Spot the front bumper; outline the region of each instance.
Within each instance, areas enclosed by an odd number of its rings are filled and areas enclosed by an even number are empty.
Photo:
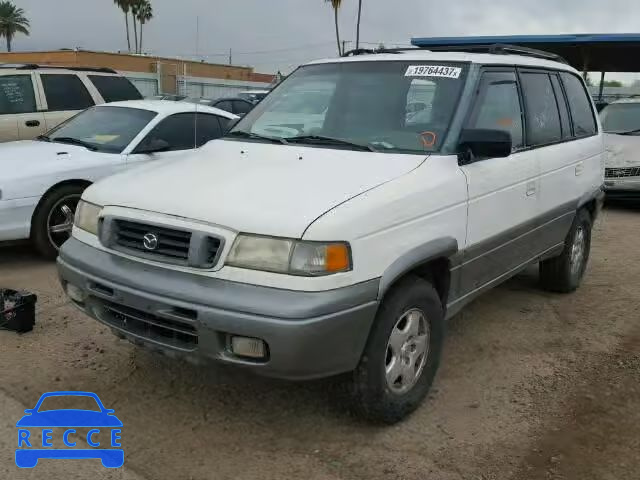
[[[376,312],[379,279],[335,290],[319,292],[292,291],[244,284],[149,265],[96,249],[73,238],[63,245],[58,260],[59,275],[64,289],[69,283],[82,290],[85,296],[83,303],[73,302],[86,313],[110,327],[115,333],[136,343],[197,362],[212,360],[248,367],[260,374],[287,379],[306,379],[324,377],[353,370],[359,362]],[[255,361],[233,355],[227,343],[230,334],[262,339],[267,343],[269,355],[265,361]]]

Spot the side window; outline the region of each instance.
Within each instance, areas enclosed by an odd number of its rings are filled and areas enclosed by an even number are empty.
[[[89,75],[88,77],[105,101],[106,102],[111,102],[142,99],[142,96],[135,86],[126,78],[118,76],[102,75]]]
[[[521,81],[526,107],[527,144],[531,146],[544,145],[560,141],[562,137],[558,107],[549,75],[546,73],[532,73],[526,72],[521,74]]]
[[[8,76],[0,76],[0,114],[14,114],[35,112],[37,108],[31,75],[10,75]]]
[[[196,134],[196,147],[199,147],[211,140],[216,139],[221,137],[223,132],[220,124],[219,117],[209,114],[197,113]]]
[[[221,101],[221,102],[214,104],[214,107],[228,112],[233,113],[233,110],[232,105],[230,101]]]
[[[572,118],[575,136],[578,137],[593,135],[597,133],[597,126],[592,105],[582,81],[576,75],[569,73],[560,73],[565,88]]]
[[[40,74],[48,106],[49,111],[59,111],[82,110],[94,105],[94,101],[86,88],[78,76],[73,74]]]
[[[252,107],[248,102],[240,101],[233,101],[233,109],[235,114],[240,115],[244,115],[250,111],[251,111]]]
[[[167,145],[164,151],[168,151],[185,150],[194,148],[194,138],[195,118],[193,113],[182,113],[169,116],[160,122],[147,136],[135,150],[140,150],[159,141],[166,142]]]
[[[469,128],[499,130],[503,130],[511,133],[514,150],[523,146],[523,121],[517,82],[515,72],[485,72],[482,76],[479,94],[473,109],[468,126]]]
[[[562,133],[562,139],[572,137],[571,124],[569,116],[566,98],[558,77],[555,73],[550,76],[557,100],[561,123]]]

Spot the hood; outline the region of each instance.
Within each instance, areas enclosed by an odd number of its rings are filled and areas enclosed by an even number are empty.
[[[605,134],[606,160],[606,168],[640,167],[640,135],[627,135]]]
[[[413,170],[425,160],[425,156],[403,154],[356,152],[349,150],[277,145],[226,140],[217,140],[209,143],[198,151],[184,157],[182,161],[168,163],[152,169],[150,165],[100,181],[85,192],[85,199],[98,204],[134,208],[194,219],[244,232],[299,238],[313,221],[332,208],[364,192]]]

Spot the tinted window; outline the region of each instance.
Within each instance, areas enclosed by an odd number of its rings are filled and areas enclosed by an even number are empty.
[[[219,117],[209,114],[205,114],[197,113],[196,136],[196,146],[199,147],[211,140],[216,139],[221,137],[223,132],[219,121]]]
[[[233,113],[233,110],[232,105],[230,101],[222,101],[215,104],[214,107],[228,112]]]
[[[78,76],[71,74],[41,74],[41,78],[49,110],[51,111],[82,110],[94,104],[93,100],[88,91]]]
[[[241,101],[233,101],[234,113],[238,114],[239,115],[243,115],[249,112],[253,107],[253,105],[247,102]]]
[[[571,126],[570,121],[566,99],[559,80],[558,75],[551,75],[551,79],[553,87],[557,100],[561,123],[562,133],[562,138],[568,138],[572,136]]]
[[[195,146],[195,118],[193,113],[182,113],[170,116],[161,121],[146,137],[137,148],[137,150],[142,150],[151,143],[159,140],[165,142],[170,146],[166,149],[170,151],[191,149]]]
[[[565,88],[572,118],[574,130],[577,137],[592,135],[597,132],[597,128],[594,114],[590,100],[582,81],[575,75],[568,73],[560,73]]]
[[[89,75],[89,78],[105,101],[106,102],[113,102],[118,101],[142,99],[142,96],[136,88],[128,79],[119,76]]]
[[[47,134],[52,141],[64,137],[80,140],[94,147],[99,151],[111,153],[121,153],[141,131],[158,114],[147,110],[120,107],[104,106],[97,106],[86,110],[68,120]]]
[[[521,108],[515,72],[485,72],[482,78],[480,92],[470,120],[470,128],[497,130],[503,130],[511,133],[514,148],[523,147],[523,125]]]
[[[543,145],[553,143],[559,141],[562,137],[558,107],[549,75],[545,73],[522,73],[521,80],[526,107],[527,145]]]
[[[32,81],[31,75],[13,75],[9,76],[0,76],[0,114],[14,114],[35,112],[37,109]]]

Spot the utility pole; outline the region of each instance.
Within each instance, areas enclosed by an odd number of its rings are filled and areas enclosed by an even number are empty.
[[[230,47],[229,52],[229,60],[228,58],[229,65],[232,65],[232,50]]]
[[[195,48],[196,58],[200,59],[199,58],[199,16],[197,16],[196,19],[196,43]]]

